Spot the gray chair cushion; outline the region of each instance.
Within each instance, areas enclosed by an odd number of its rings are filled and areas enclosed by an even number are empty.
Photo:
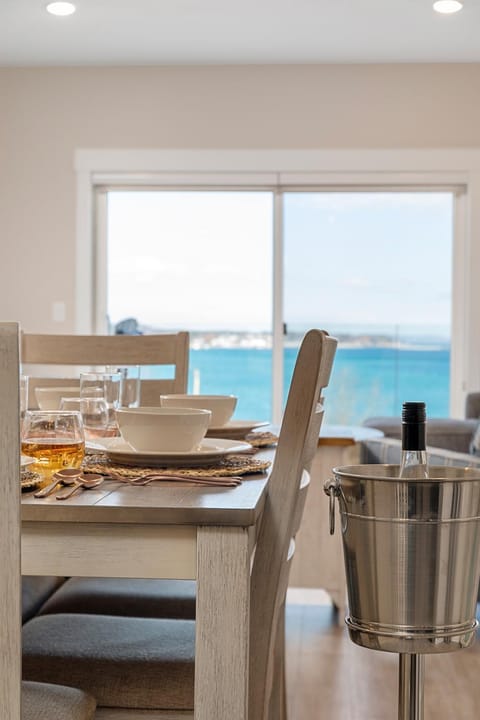
[[[35,576],[22,576],[22,621],[25,622],[36,614],[41,606],[54,591],[59,588],[66,578],[45,576],[47,577]]]
[[[40,614],[63,613],[80,613],[131,616],[149,618],[195,619],[196,585],[195,581],[177,580],[131,579],[117,578],[71,578],[64,583],[61,588],[50,597],[39,611]]]
[[[23,626],[23,679],[72,685],[91,694],[96,698],[98,706],[145,709],[193,709],[195,623],[191,621],[133,618],[78,614],[39,615]]]
[[[93,697],[75,688],[49,684],[24,681],[22,685],[22,692],[21,699],[22,705],[21,720],[93,720],[95,713],[96,703]]]

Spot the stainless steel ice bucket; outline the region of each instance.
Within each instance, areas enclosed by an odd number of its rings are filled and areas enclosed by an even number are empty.
[[[432,653],[454,651],[468,646],[474,641],[476,625],[475,614],[480,573],[480,470],[472,468],[429,467],[429,480],[399,479],[399,466],[371,464],[333,468],[334,479],[325,485],[332,501],[336,496],[339,503],[348,595],[349,614],[346,620],[351,639],[356,643],[368,648],[400,653]]]

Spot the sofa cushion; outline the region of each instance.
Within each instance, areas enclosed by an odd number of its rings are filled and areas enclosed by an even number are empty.
[[[58,685],[23,681],[21,699],[22,705],[21,720],[67,720],[93,720],[95,713],[96,703],[93,697],[75,688]]]
[[[22,622],[25,622],[36,614],[42,605],[54,591],[60,587],[66,579],[62,577],[44,576],[22,576]]]
[[[465,418],[473,418],[480,419],[480,392],[469,392],[466,397],[465,410]]]
[[[79,578],[75,577],[68,580],[45,602],[38,614],[65,613],[78,613],[132,616],[150,618],[195,619],[196,582],[187,580],[166,580],[111,578]]]
[[[145,709],[193,709],[195,623],[191,621],[133,618],[78,614],[55,614],[35,617],[23,626],[23,679],[71,685],[92,694],[96,698],[98,706]]]

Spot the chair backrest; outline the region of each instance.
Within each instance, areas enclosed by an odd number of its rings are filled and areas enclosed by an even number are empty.
[[[277,635],[285,601],[290,564],[294,548],[294,539],[300,523],[308,487],[310,466],[318,446],[318,439],[323,413],[322,389],[328,384],[336,348],[337,341],[322,330],[310,330],[304,338],[297,358],[280,432],[274,464],[272,469],[262,521],[257,540],[251,579],[250,666],[249,691],[249,720],[264,720],[272,716],[269,710],[274,681],[275,654]]]
[[[0,323],[0,391],[1,395],[0,410],[0,541],[1,555],[0,578],[1,597],[0,610],[0,717],[15,720],[20,719],[20,697],[21,659],[20,630],[21,626],[20,589],[20,478],[19,417],[19,332],[17,323]]]
[[[159,405],[159,394],[164,393],[183,393],[187,392],[188,372],[189,332],[180,332],[151,335],[107,335],[55,335],[22,333],[21,342],[21,359],[23,371],[30,376],[29,387],[29,407],[36,407],[34,389],[39,386],[71,385],[73,373],[77,375],[81,368],[106,365],[117,366],[137,365],[146,366],[173,366],[174,374],[173,378],[153,379],[141,379],[141,405]],[[70,378],[48,377],[36,378],[34,366],[69,366]]]

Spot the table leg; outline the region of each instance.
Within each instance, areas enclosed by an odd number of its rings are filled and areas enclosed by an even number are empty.
[[[250,580],[250,546],[247,529],[228,527],[202,527],[197,532],[197,570],[196,649],[194,710],[194,720],[248,720],[248,687]]]

